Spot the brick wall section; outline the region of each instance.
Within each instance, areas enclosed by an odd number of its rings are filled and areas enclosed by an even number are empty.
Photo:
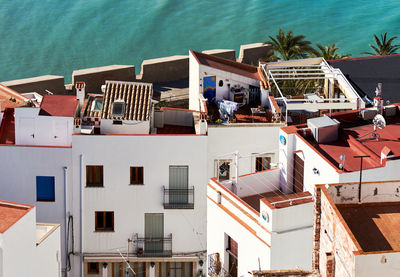
[[[315,193],[314,198],[315,196],[314,207],[314,219],[313,228],[314,226],[313,233],[313,246],[312,269],[315,270],[319,270],[319,260],[320,238],[320,227],[321,205],[321,189],[318,185],[315,188]]]
[[[318,260],[321,276],[341,276],[339,277],[353,276],[354,266],[353,262],[354,258],[354,251],[359,251],[349,234],[347,225],[342,223],[345,222],[334,205],[330,205],[333,203],[324,186],[320,186],[320,220],[319,224],[320,228],[319,233],[319,252],[314,254],[319,254],[319,260]],[[327,269],[332,269],[333,275],[328,274]],[[331,253],[331,255],[327,255],[327,253]]]

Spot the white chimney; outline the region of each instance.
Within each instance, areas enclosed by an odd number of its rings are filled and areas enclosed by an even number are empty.
[[[79,101],[80,107],[83,107],[84,102],[85,98],[85,82],[79,81],[80,82],[76,82],[75,86],[76,90],[76,96]]]

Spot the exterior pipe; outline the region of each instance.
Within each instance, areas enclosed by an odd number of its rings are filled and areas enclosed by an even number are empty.
[[[67,276],[67,268],[68,252],[68,247],[67,243],[68,239],[68,229],[67,231],[68,225],[68,217],[69,219],[68,204],[67,205],[68,198],[67,179],[67,177],[68,167],[64,166],[63,168],[64,176],[64,229],[65,235],[64,233],[65,239],[65,243],[64,241],[65,247],[65,268],[61,270],[64,271],[64,276]]]
[[[82,197],[83,191],[83,159],[84,157],[82,153],[80,156],[80,189],[79,193],[80,197],[80,203],[79,220],[80,224],[79,228],[80,236],[80,263],[79,261],[81,276],[84,276],[83,271],[83,238],[82,233],[83,233],[82,229],[83,229],[82,221],[83,201],[83,195]]]

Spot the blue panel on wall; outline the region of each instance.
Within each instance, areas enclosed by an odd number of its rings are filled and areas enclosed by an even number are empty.
[[[55,177],[53,176],[37,176],[36,179],[36,183],[37,201],[55,201]]]

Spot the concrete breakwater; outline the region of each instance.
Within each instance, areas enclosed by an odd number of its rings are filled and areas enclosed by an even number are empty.
[[[98,92],[106,80],[129,81],[136,81],[156,83],[166,82],[184,79],[189,77],[189,60],[188,55],[179,55],[152,59],[143,61],[141,65],[141,71],[139,75],[136,75],[134,65],[114,65],[76,70],[72,74],[72,84],[64,84],[64,76],[47,75],[30,78],[2,82],[2,84],[21,93],[34,92],[45,94],[49,91],[56,94],[67,94],[73,92],[73,84],[78,81],[84,81],[88,92]],[[230,49],[216,49],[203,51],[203,53],[213,55],[243,63],[257,65],[260,58],[265,58],[272,46],[261,43],[252,43],[254,44],[241,45],[238,59],[234,50]]]

